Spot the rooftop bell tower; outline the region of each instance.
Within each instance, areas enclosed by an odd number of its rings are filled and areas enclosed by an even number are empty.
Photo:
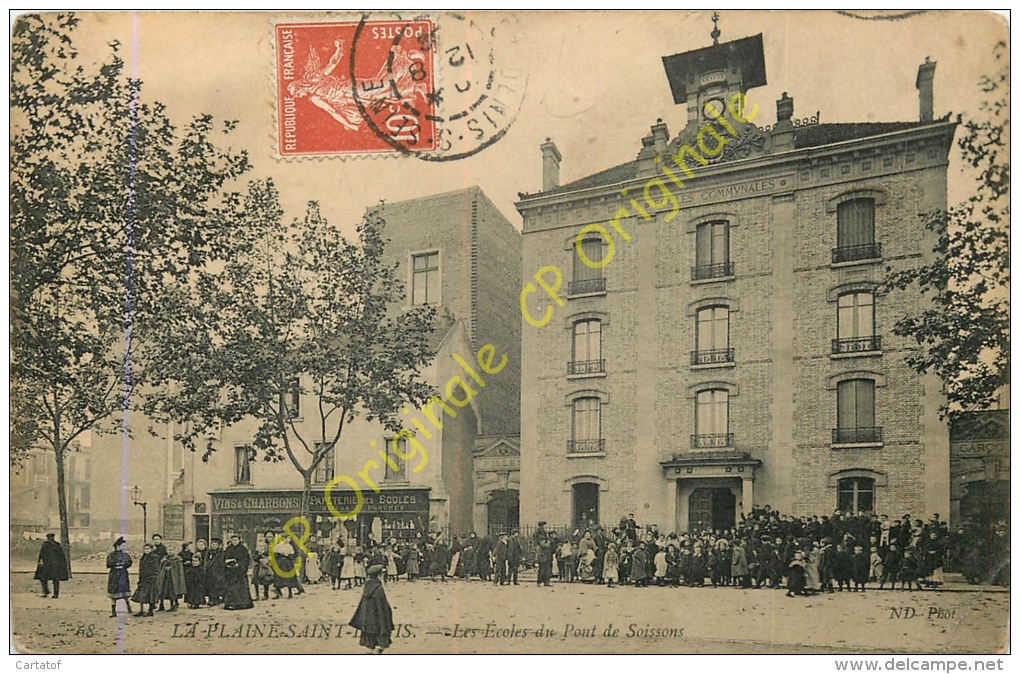
[[[735,93],[745,94],[748,90],[767,84],[762,34],[719,44],[720,31],[718,25],[719,15],[715,12],[712,16],[714,27],[711,33],[713,44],[704,48],[662,57],[667,78],[676,104],[685,104],[687,109],[687,127],[698,127],[714,122],[716,117],[706,112],[706,106],[713,106],[720,115],[724,114],[729,100]]]

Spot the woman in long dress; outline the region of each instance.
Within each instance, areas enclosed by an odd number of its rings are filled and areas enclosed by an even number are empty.
[[[281,538],[278,543],[270,548],[270,558],[276,560],[276,568],[274,568],[274,598],[280,598],[282,594],[281,590],[286,587],[289,599],[293,596],[293,589],[297,589],[300,596],[304,591],[295,571],[296,561],[296,554],[293,547],[288,540]]]
[[[821,587],[819,570],[818,565],[818,560],[820,552],[818,543],[814,543],[814,547],[804,555],[805,585],[805,591],[811,593],[820,591]]]
[[[108,577],[108,596],[111,600],[111,617],[117,617],[117,600],[124,599],[129,615],[132,611],[130,600],[130,585],[128,570],[132,564],[132,559],[126,551],[126,543],[124,537],[120,537],[114,542],[113,551],[106,557],[106,565],[109,570]]]
[[[240,538],[236,533],[230,537],[230,542],[225,551],[224,557],[226,586],[224,596],[224,608],[229,610],[253,609],[253,603],[250,593],[247,572],[251,564],[250,554],[245,546],[241,543]]]

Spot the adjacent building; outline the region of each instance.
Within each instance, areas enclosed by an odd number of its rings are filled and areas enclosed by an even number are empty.
[[[949,512],[949,435],[937,412],[941,402],[939,381],[918,375],[904,361],[916,344],[890,332],[895,320],[922,307],[925,299],[914,291],[880,293],[886,270],[912,268],[931,260],[932,246],[918,214],[946,206],[946,171],[955,123],[933,117],[934,63],[925,62],[918,70],[919,119],[904,122],[822,123],[821,113],[798,119],[788,93],[776,102],[776,122],[767,126],[752,91],[767,82],[761,34],[662,58],[674,102],[686,108],[686,126],[674,137],[660,118],[640,144],[634,159],[567,184],[559,184],[560,153],[551,140],[542,145],[543,189],[520,197],[517,208],[523,218],[521,517],[527,522],[615,524],[627,512],[668,532],[731,527],[742,512],[767,504],[787,514],[829,514],[835,509],[891,514]],[[564,280],[552,298],[542,287],[556,288],[552,267]]]
[[[497,356],[507,354],[507,364],[498,374],[486,375],[486,386],[452,418],[433,405],[443,424],[427,438],[419,436],[429,460],[418,473],[419,458],[388,463],[378,456],[392,435],[379,424],[358,418],[344,430],[340,445],[315,471],[311,501],[312,532],[357,543],[372,535],[376,540],[410,538],[430,530],[463,533],[518,525],[520,388],[520,330],[518,300],[521,262],[521,236],[478,187],[473,188],[380,206],[389,256],[405,289],[405,305],[426,304],[436,307],[435,357],[421,375],[442,396],[446,383],[454,376],[470,379],[454,356],[473,364],[482,345],[493,344]],[[289,462],[268,463],[254,457],[250,448],[256,425],[244,421],[214,437],[215,451],[207,462],[171,440],[173,429],[157,425],[150,434],[136,432],[127,453],[116,451],[120,436],[95,440],[110,445],[104,453],[106,474],[128,475],[128,483],[155,470],[166,480],[142,489],[148,502],[148,532],[160,531],[168,540],[194,540],[238,531],[251,546],[259,532],[278,530],[300,511],[303,478]],[[325,503],[325,487],[339,475],[349,476],[359,487],[364,503],[356,518],[339,522]],[[298,415],[295,423],[311,437],[319,416],[300,414],[316,402],[308,395],[288,401]],[[340,481],[331,492],[340,513],[351,512],[357,496],[348,481]],[[134,530],[142,513],[127,501]],[[120,493],[106,508],[120,513]],[[411,409],[403,424],[412,429],[411,417],[425,418]],[[377,494],[368,481],[380,487]]]

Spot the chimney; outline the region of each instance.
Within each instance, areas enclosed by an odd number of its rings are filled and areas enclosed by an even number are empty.
[[[794,110],[794,99],[788,96],[787,92],[783,92],[782,97],[776,101],[777,121],[772,131],[772,149],[777,152],[794,149],[794,129],[792,121]]]
[[[555,144],[547,137],[546,140],[540,147],[543,158],[543,191],[547,191],[559,186],[559,176],[560,162],[562,157]]]
[[[794,110],[794,104],[793,99],[788,96],[787,92],[783,92],[781,99],[777,100],[776,104],[777,108],[777,122],[789,121],[792,119]]]
[[[915,85],[919,92],[919,120],[922,122],[929,122],[933,121],[933,81],[936,63],[931,61],[927,56],[924,63],[919,66],[918,72]]]
[[[667,146],[669,141],[669,135],[668,128],[661,118],[658,118],[656,124],[651,127],[651,133],[654,140],[655,151],[657,155],[662,156],[666,153]]]

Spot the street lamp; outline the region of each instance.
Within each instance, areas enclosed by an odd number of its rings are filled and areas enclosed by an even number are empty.
[[[148,540],[147,531],[147,503],[139,500],[142,494],[140,487],[136,486],[131,490],[131,494],[134,504],[141,507],[143,511],[143,542]]]

